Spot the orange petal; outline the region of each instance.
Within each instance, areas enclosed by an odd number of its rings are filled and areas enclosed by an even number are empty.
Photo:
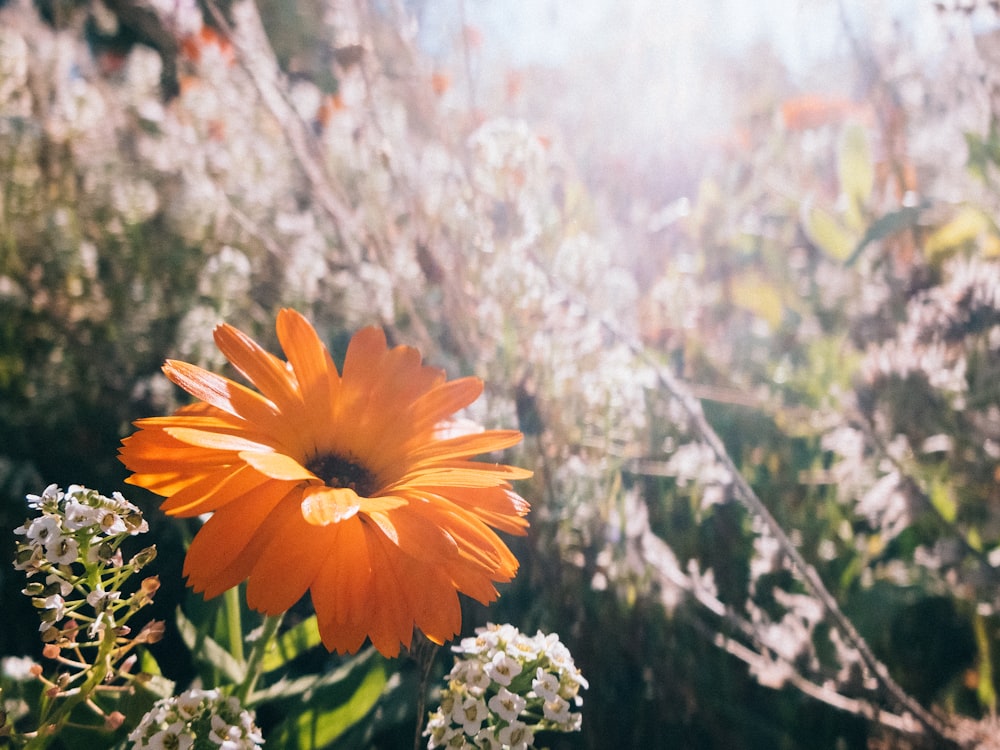
[[[487,488],[507,485],[507,479],[522,479],[530,477],[532,473],[518,468],[470,462],[466,465],[475,468],[459,468],[449,465],[438,467],[430,467],[410,472],[392,485],[386,487],[387,491],[399,486],[418,487],[423,489],[442,488]],[[494,468],[501,469],[494,472]],[[502,470],[509,469],[509,473]]]
[[[408,418],[413,420],[415,429],[422,431],[445,419],[474,402],[482,394],[483,382],[477,377],[465,377],[440,384],[413,402],[409,410]]]
[[[168,498],[160,506],[162,510],[173,516],[193,516],[215,510],[256,489],[270,479],[244,465],[237,465],[220,470],[192,483],[180,490],[169,494]]]
[[[354,516],[361,509],[361,499],[354,490],[347,488],[332,488],[324,486],[312,486],[304,489],[302,494],[301,509],[302,516],[308,523],[318,526],[324,526],[338,523]]]
[[[310,586],[330,553],[331,532],[329,528],[314,525],[305,521],[297,507],[281,507],[282,517],[266,528],[267,542],[259,553],[249,576],[246,595],[248,605],[257,610],[272,615],[286,611],[302,597]]]
[[[288,308],[279,311],[276,327],[280,344],[293,368],[301,390],[303,401],[314,414],[322,418],[329,418],[331,391],[339,385],[340,377],[326,347],[322,343],[311,324],[300,314]]]
[[[368,636],[367,620],[373,604],[369,591],[373,568],[369,553],[367,536],[357,515],[344,522],[328,527],[335,536],[331,536],[330,547],[332,552],[320,570],[310,590],[323,643],[331,651],[355,652]]]
[[[188,445],[208,449],[212,451],[271,451],[271,446],[252,441],[240,436],[197,429],[183,427],[167,427],[163,429],[164,433]]]
[[[389,541],[414,558],[434,562],[441,566],[458,559],[458,547],[454,540],[445,530],[421,513],[419,508],[406,507],[387,511],[367,512],[367,516]]]
[[[251,450],[239,452],[239,458],[262,474],[278,480],[293,481],[301,481],[316,480],[316,476],[293,458],[282,453],[276,452],[266,452]]]
[[[164,372],[169,379],[195,397],[223,411],[246,420],[259,427],[269,426],[273,424],[277,413],[275,406],[261,395],[233,381],[188,363],[168,359],[163,368]]]
[[[231,503],[220,508],[197,532],[189,548],[184,562],[183,573],[195,591],[205,592],[207,597],[214,596],[243,581],[249,573],[256,556],[253,549],[247,554],[248,547],[270,513],[288,496],[297,494],[297,490],[290,491],[287,483],[272,481],[264,485],[238,503]],[[258,539],[258,546],[263,542]]]
[[[366,513],[389,510],[407,505],[409,501],[405,498],[392,496],[359,497],[355,491],[348,488],[332,488],[324,486],[312,486],[304,489],[301,512],[303,516],[309,523],[321,526],[339,522],[351,517],[360,510]]]
[[[213,333],[217,345],[220,350],[239,372],[258,388],[260,392],[282,411],[289,411],[301,406],[302,400],[295,378],[284,362],[264,349],[248,335],[229,325],[223,324],[216,327]]]
[[[523,436],[518,430],[488,430],[443,440],[434,441],[417,446],[408,454],[407,459],[412,465],[424,462],[437,462],[452,459],[461,459],[480,454],[504,449],[520,443]]]
[[[345,357],[341,385],[332,415],[335,425],[357,425],[361,420],[370,396],[370,381],[372,374],[378,371],[379,364],[386,351],[386,342],[384,332],[378,327],[367,327],[357,332],[349,343]]]

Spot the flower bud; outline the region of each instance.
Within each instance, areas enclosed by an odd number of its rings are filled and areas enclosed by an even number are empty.
[[[121,727],[125,720],[125,715],[118,711],[114,711],[105,717],[105,728],[110,731],[114,731]]]
[[[155,545],[151,545],[135,554],[130,560],[130,564],[134,571],[139,571],[140,570],[151,562],[156,558],[157,553]]]

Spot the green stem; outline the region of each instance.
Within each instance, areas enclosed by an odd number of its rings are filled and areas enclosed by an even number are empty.
[[[61,701],[50,717],[44,710],[37,733],[24,746],[25,750],[39,750],[47,747],[69,720],[72,713],[78,705],[90,699],[97,688],[104,682],[112,663],[111,656],[116,646],[117,636],[113,627],[107,625],[103,631],[103,638],[97,655],[89,671],[89,676],[76,692],[68,696],[51,699]]]
[[[247,707],[255,686],[262,673],[264,658],[270,648],[282,621],[283,615],[266,616],[259,636],[254,643],[247,662],[245,680],[234,690],[234,696],[238,698],[243,706]]]
[[[232,587],[224,593],[224,613],[227,631],[227,636],[229,651],[238,662],[242,663],[245,657],[244,653],[242,623],[239,587]]]

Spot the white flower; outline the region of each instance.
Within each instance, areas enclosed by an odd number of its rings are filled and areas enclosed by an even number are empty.
[[[583,677],[582,673],[571,664],[571,670],[563,671],[560,686],[559,694],[563,697],[568,699],[577,697],[580,688],[589,689],[589,682]]]
[[[538,696],[542,698],[546,701],[551,701],[558,697],[560,682],[556,675],[546,672],[543,668],[539,667],[536,671],[536,677],[532,682],[532,688]]]
[[[535,660],[544,651],[544,640],[540,637],[530,638],[522,634],[518,633],[512,640],[507,643],[507,653],[517,659],[528,662]]]
[[[37,544],[47,544],[62,536],[61,519],[57,516],[47,514],[33,519],[27,527],[23,526],[16,528],[14,533],[25,534],[29,542]]]
[[[492,681],[481,661],[469,659],[456,662],[449,674],[449,678],[465,685],[471,691],[481,695],[489,687]]]
[[[485,727],[476,734],[475,741],[477,746],[483,750],[503,750],[503,746],[496,734],[495,730],[491,727]]]
[[[95,590],[91,591],[86,597],[87,603],[94,608],[97,612],[101,612],[105,611],[109,603],[116,601],[120,598],[121,593],[117,591],[106,592],[100,585]]]
[[[73,591],[73,587],[71,583],[59,575],[53,573],[46,576],[46,586],[57,586],[60,594],[65,597]]]
[[[90,505],[82,503],[78,498],[74,496],[66,503],[64,512],[66,528],[72,531],[76,531],[97,524],[100,517],[100,510]]]
[[[55,594],[42,599],[43,605],[42,609],[54,611],[55,615],[54,622],[62,619],[65,613],[65,599],[59,594]]]
[[[456,747],[456,741],[462,743],[457,745],[459,747],[464,747],[466,743],[464,735],[458,727],[436,727],[430,734],[427,746],[429,750],[440,747]]]
[[[240,728],[229,724],[222,716],[216,714],[211,717],[211,722],[212,730],[209,735],[209,739],[220,746],[224,750],[239,750],[241,737],[243,733]]]
[[[465,653],[473,655],[484,653],[490,650],[495,644],[491,643],[489,639],[481,635],[463,638],[457,646],[454,646],[452,650],[457,653]]]
[[[46,558],[52,563],[64,565],[69,565],[77,560],[79,553],[79,544],[74,538],[66,536],[61,536],[47,544],[45,548]]]
[[[184,744],[166,746],[190,748],[196,739],[200,746],[208,741],[222,750],[258,750],[263,741],[259,729],[255,725],[252,713],[241,709],[240,703],[234,698],[221,699],[219,691],[192,689],[177,696],[160,700],[147,713],[128,737],[134,743],[131,750],[145,750],[149,748],[162,747],[162,742],[174,742],[188,736],[191,741]],[[197,736],[195,727],[204,727],[206,717],[210,726],[207,736]]]
[[[486,671],[492,680],[503,686],[509,686],[512,680],[519,675],[523,668],[521,663],[507,655],[505,652],[497,652],[486,666]]]
[[[558,724],[564,724],[570,721],[570,705],[567,700],[559,696],[555,696],[552,700],[546,700],[543,704],[543,716],[548,720]]]
[[[136,746],[153,750],[188,750],[193,746],[195,737],[186,732],[183,724],[178,722],[155,733],[143,744]]]
[[[499,731],[498,738],[503,745],[507,746],[512,750],[527,750],[528,746],[533,743],[534,737],[533,731],[525,723],[515,720]]]
[[[28,657],[18,657],[13,656],[0,659],[0,674],[14,681],[20,682],[32,678],[31,670],[35,666],[35,662]]]
[[[517,719],[528,703],[525,698],[510,691],[505,687],[501,687],[498,693],[489,699],[488,706],[491,711],[505,721],[512,722]]]
[[[488,716],[487,704],[480,698],[469,695],[460,705],[456,704],[452,712],[452,719],[456,724],[460,724],[467,735],[474,736],[479,730],[483,722]]]
[[[62,497],[62,493],[57,484],[52,483],[46,488],[41,495],[29,494],[26,497],[29,507],[36,510],[41,510],[43,506],[49,503],[57,503]]]

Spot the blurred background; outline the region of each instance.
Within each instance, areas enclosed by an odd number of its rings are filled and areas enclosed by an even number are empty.
[[[512,542],[523,569],[492,609],[468,605],[465,633],[488,620],[558,632],[588,680],[582,733],[543,739],[551,748],[916,748],[944,746],[940,729],[914,718],[914,705],[971,747],[995,744],[1000,590],[1000,124],[1000,16],[993,1],[772,0],[768,2],[411,0],[369,3],[334,0],[8,0],[0,3],[0,559],[13,559],[13,531],[29,513],[23,496],[56,482],[122,492],[147,512],[160,551],[157,613],[171,630],[154,651],[168,677],[182,684],[200,675],[173,627],[176,606],[199,607],[179,576],[189,527],[158,514],[156,499],[127,486],[115,453],[136,418],[171,412],[183,397],[158,370],[168,356],[227,373],[210,333],[224,319],[277,351],[273,325],[276,310],[291,305],[310,318],[335,353],[360,326],[376,323],[453,376],[481,375],[488,389],[469,415],[490,427],[520,427],[526,440],[503,459],[536,470],[518,489],[533,504],[531,535]],[[413,664],[399,660],[400,683],[336,747],[409,748],[415,714]],[[0,656],[38,655],[37,622],[18,570],[0,565]],[[315,651],[308,669],[333,669],[339,659]],[[282,718],[261,712],[265,734]]]

